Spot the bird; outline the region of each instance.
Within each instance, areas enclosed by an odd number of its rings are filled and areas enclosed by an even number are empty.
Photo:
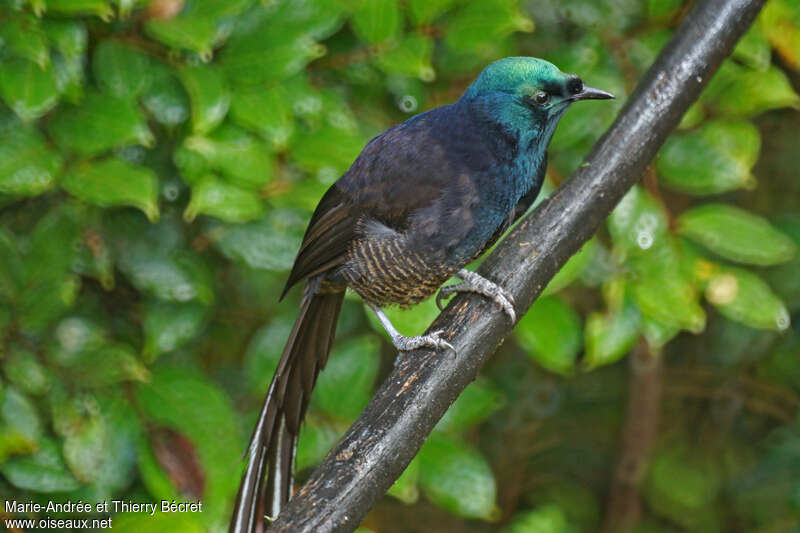
[[[327,360],[346,288],[356,292],[373,311],[400,353],[423,347],[456,352],[440,331],[409,337],[398,332],[382,309],[387,306],[410,307],[433,295],[448,280],[455,276],[462,282],[441,288],[436,303],[458,292],[476,292],[492,300],[513,324],[517,320],[512,296],[499,285],[464,267],[485,252],[533,203],[543,184],[547,163],[546,150],[559,121],[574,101],[613,98],[613,94],[585,85],[579,76],[565,73],[546,60],[530,57],[508,57],[488,64],[455,103],[428,110],[390,128],[369,141],[350,167],[324,194],[312,216],[280,299],[295,285],[305,281],[299,313],[273,376],[248,447],[247,461],[228,530],[232,533],[262,532],[266,519],[274,519],[290,498],[294,482],[293,467],[299,430],[316,380]]]

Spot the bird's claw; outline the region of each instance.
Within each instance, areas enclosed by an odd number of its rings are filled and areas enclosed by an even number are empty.
[[[514,306],[515,302],[512,296],[505,289],[493,282],[471,271],[462,270],[457,274],[463,281],[454,285],[442,287],[436,297],[436,303],[440,310],[443,310],[442,300],[449,298],[452,294],[459,292],[473,292],[490,298],[510,319],[512,323],[516,323],[516,315]]]
[[[422,347],[426,347],[438,350],[448,350],[456,353],[455,348],[448,342],[441,337],[443,331],[435,331],[429,334],[410,337],[399,335],[395,336],[392,340],[395,347],[401,352],[411,351]]]

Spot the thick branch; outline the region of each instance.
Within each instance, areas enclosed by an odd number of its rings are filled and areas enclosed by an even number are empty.
[[[708,0],[700,3],[690,12],[631,97],[619,117],[570,180],[524,219],[484,262],[480,272],[502,284],[516,299],[518,311],[526,311],[560,267],[592,236],[627,190],[637,181],[653,156],[760,10],[764,0]],[[446,339],[457,349],[458,357],[423,349],[406,355],[369,403],[364,412],[289,503],[269,530],[299,532],[351,532],[409,463],[435,425],[456,397],[476,376],[479,369],[512,329],[506,316],[481,297],[459,295],[450,304],[430,328],[444,330]]]

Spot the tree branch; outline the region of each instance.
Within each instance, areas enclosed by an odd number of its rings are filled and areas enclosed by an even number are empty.
[[[592,236],[627,190],[637,181],[653,156],[762,7],[764,0],[709,0],[696,4],[640,83],[617,119],[569,181],[526,217],[483,263],[480,273],[501,283],[516,299],[518,311],[526,311],[561,266]],[[272,525],[269,531],[314,532],[352,532],[375,503],[381,497],[413,458],[437,422],[511,330],[507,317],[493,308],[493,304],[478,296],[458,295],[428,330],[444,330],[444,336],[456,348],[458,356],[426,349],[408,353],[376,393],[360,417],[302,487]]]

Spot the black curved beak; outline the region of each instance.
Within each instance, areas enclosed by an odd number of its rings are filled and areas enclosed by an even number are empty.
[[[585,100],[596,99],[600,100],[605,99],[615,99],[614,95],[605,91],[595,88],[587,86],[584,86],[581,92],[575,94],[571,99],[575,101],[580,100]]]

